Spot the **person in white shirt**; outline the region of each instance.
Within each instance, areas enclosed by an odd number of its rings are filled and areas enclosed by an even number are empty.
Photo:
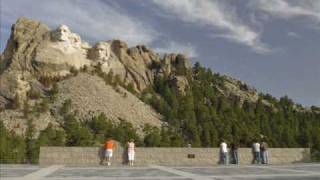
[[[223,139],[220,145],[220,162],[224,164],[227,164],[228,160],[228,153],[227,144]]]
[[[260,155],[260,145],[256,140],[254,144],[253,142],[252,150],[253,148],[253,160],[252,164],[260,164],[260,158],[261,160]]]
[[[128,142],[128,156],[129,166],[133,166],[133,164],[135,153],[135,144],[133,139],[129,139],[131,140]]]

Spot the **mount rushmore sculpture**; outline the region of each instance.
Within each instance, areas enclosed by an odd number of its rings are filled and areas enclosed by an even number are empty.
[[[152,84],[156,76],[166,76],[176,80],[183,79],[175,84],[185,84],[186,81],[183,76],[190,68],[189,60],[186,56],[179,54],[167,54],[162,57],[158,54],[142,45],[129,48],[125,42],[118,40],[101,41],[91,46],[86,42],[82,40],[78,34],[72,32],[69,27],[65,25],[61,25],[52,31],[44,24],[38,21],[32,20],[22,17],[12,26],[12,32],[4,52],[1,54],[0,67],[0,104],[4,105],[17,96],[22,100],[26,98],[26,94],[28,90],[37,84],[40,76],[65,76],[71,73],[71,69],[78,70],[86,66],[93,67],[99,64],[103,72],[107,74],[112,71],[112,74],[125,84],[131,83],[137,92],[141,92],[146,88]],[[182,76],[179,78],[174,78],[177,76]],[[179,87],[183,90],[185,87]]]

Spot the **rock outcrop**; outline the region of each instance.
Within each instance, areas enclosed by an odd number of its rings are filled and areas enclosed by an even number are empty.
[[[189,84],[187,78],[184,76],[173,76],[172,78],[171,76],[170,82],[171,86],[179,93],[182,95],[185,95],[186,93],[186,91],[189,86]]]
[[[23,112],[12,110],[5,110],[7,111],[0,112],[1,119],[7,129],[11,130],[17,134],[19,135],[23,135],[25,134],[28,127],[27,121],[23,114]],[[35,137],[38,136],[40,131],[43,130],[50,124],[56,127],[60,127],[58,121],[49,113],[51,112],[44,112],[38,115],[38,117],[33,119],[32,125],[34,129],[35,134],[34,135]]]
[[[188,59],[185,55],[180,54],[176,54],[170,53],[172,54],[165,54],[163,59],[161,62],[161,74],[162,72],[164,76],[168,76],[171,74],[182,75],[186,75],[189,70],[190,70],[191,66],[191,65]]]
[[[30,88],[29,82],[33,80],[32,74],[34,73],[33,62],[34,57],[36,53],[36,49],[43,40],[45,35],[49,30],[47,26],[37,21],[30,20],[26,18],[20,18],[12,27],[12,32],[10,38],[8,42],[5,50],[1,56],[0,63],[0,95],[6,100],[5,104],[9,100],[13,100],[17,95],[21,99],[25,99],[26,93]]]
[[[224,84],[225,90],[221,92],[225,95],[225,96],[233,98],[237,98],[241,105],[245,101],[247,101],[253,103],[257,102],[259,98],[257,91],[253,88],[249,86],[244,82],[230,77],[228,76],[224,76],[225,82],[224,80]]]
[[[111,49],[115,55],[118,60],[123,64],[126,70],[124,82],[127,83],[132,83],[137,91],[142,91],[152,83],[154,78],[154,74],[152,72],[151,65],[152,63],[160,60],[160,57],[151,50],[148,49],[144,46],[139,46],[128,48],[126,43],[119,40],[110,41]]]

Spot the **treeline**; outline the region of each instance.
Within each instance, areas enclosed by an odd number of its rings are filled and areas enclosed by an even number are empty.
[[[160,130],[147,124],[142,131],[146,134],[143,138],[139,136],[132,124],[124,120],[120,120],[120,122],[115,123],[108,119],[105,114],[102,113],[89,119],[84,120],[82,119],[78,119],[74,112],[70,112],[71,101],[67,100],[60,109],[60,113],[64,118],[60,128],[49,124],[47,128],[41,131],[38,136],[35,134],[34,123],[32,119],[28,119],[27,128],[24,137],[18,135],[13,131],[9,132],[5,127],[2,121],[0,119],[0,163],[38,163],[40,146],[101,146],[108,137],[111,137],[117,141],[124,145],[131,139],[135,139],[136,145],[141,146],[153,147],[156,146],[170,146],[167,142],[164,129]]]
[[[254,140],[259,140],[263,137],[267,139],[270,147],[310,147],[315,158],[320,159],[320,113],[316,112],[314,107],[309,111],[304,111],[298,110],[299,106],[294,103],[288,97],[284,97],[279,100],[268,94],[260,94],[257,104],[246,101],[241,104],[239,98],[227,98],[218,90],[224,90],[224,77],[214,73],[209,69],[201,67],[197,62],[190,73],[185,75],[189,78],[189,88],[184,96],[179,95],[175,89],[171,87],[167,78],[158,78],[155,80],[154,87],[144,92],[143,100],[151,105],[158,111],[165,116],[165,120],[174,131],[180,142],[173,145],[185,144],[189,143],[196,147],[217,147],[223,138],[230,143],[236,143],[243,147],[250,147]],[[157,94],[161,95],[160,99]]]

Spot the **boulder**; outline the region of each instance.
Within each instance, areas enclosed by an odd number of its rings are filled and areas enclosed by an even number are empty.
[[[184,76],[172,76],[170,80],[170,84],[179,94],[184,95],[186,94],[186,91],[189,86],[189,84],[187,78]]]

